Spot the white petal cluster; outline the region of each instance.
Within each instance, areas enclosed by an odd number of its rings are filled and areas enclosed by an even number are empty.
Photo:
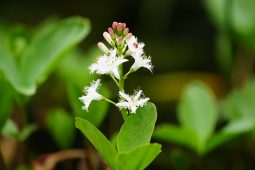
[[[131,69],[133,72],[137,70],[142,67],[146,68],[152,72],[153,67],[151,62],[151,58],[144,55],[139,55],[135,54],[134,56],[133,54],[133,57],[135,60],[134,64],[131,67]]]
[[[126,42],[128,46],[128,52],[131,56],[136,55],[142,55],[144,52],[143,47],[144,49],[145,44],[144,46],[144,43],[138,43],[138,41],[136,37],[134,36],[129,37],[126,41]]]
[[[102,74],[112,75],[118,79],[120,79],[119,68],[119,66],[123,63],[128,61],[129,60],[122,58],[124,57],[118,57],[116,51],[116,49],[111,49],[108,56],[106,54],[98,58],[97,62],[91,65],[90,68],[89,67],[91,73],[97,72],[95,73],[99,74],[104,75]]]
[[[150,98],[143,98],[142,95],[142,90],[137,91],[134,95],[130,95],[126,94],[123,92],[119,92],[120,97],[121,99],[116,105],[117,107],[124,108],[130,110],[131,113],[136,113],[136,111],[138,107],[142,107],[149,99]]]
[[[93,100],[101,100],[103,99],[102,95],[97,92],[97,90],[101,84],[100,83],[100,79],[99,79],[95,81],[92,81],[90,85],[90,86],[85,87],[84,90],[85,96],[79,97],[79,101],[80,99],[84,104],[85,105],[81,108],[84,110],[88,110],[88,108],[90,104]]]
[[[146,56],[143,49],[145,45],[141,42],[140,44],[135,36],[130,36],[126,41],[128,48],[128,49],[127,53],[131,55],[134,59],[135,61],[134,63],[131,67],[131,71],[133,72],[137,70],[142,67],[146,68],[151,71],[153,67],[151,62],[151,58]]]

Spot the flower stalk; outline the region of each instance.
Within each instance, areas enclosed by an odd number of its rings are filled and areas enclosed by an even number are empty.
[[[114,105],[119,108],[122,115],[124,122],[131,114],[135,114],[137,109],[145,105],[149,98],[144,97],[142,90],[136,91],[133,95],[129,95],[125,93],[125,79],[127,79],[130,74],[136,71],[140,68],[145,68],[152,72],[153,67],[151,63],[151,57],[147,57],[144,52],[144,48],[145,44],[141,42],[138,42],[137,38],[133,34],[129,32],[129,28],[127,28],[125,23],[112,22],[112,27],[108,28],[108,32],[104,32],[103,36],[105,40],[108,44],[108,48],[103,42],[99,42],[98,45],[99,49],[103,52],[103,55],[98,57],[97,61],[89,67],[91,74],[94,73],[101,75],[107,75],[111,77],[114,82],[117,86],[119,91],[119,101],[116,103],[102,95],[96,90],[101,86],[100,79],[93,81],[89,87],[85,87],[84,90],[85,95],[79,98],[85,105],[81,109],[88,110],[90,103],[94,100],[104,100]],[[135,61],[127,73],[124,73],[124,69],[123,64],[129,61],[130,56]]]

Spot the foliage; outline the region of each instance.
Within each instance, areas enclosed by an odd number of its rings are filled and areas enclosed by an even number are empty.
[[[157,115],[155,106],[151,103],[149,103],[144,106],[138,109],[137,113],[127,118],[125,122],[122,126],[118,134],[117,139],[117,147],[116,149],[108,139],[95,127],[88,121],[80,118],[76,118],[76,127],[80,129],[83,133],[91,142],[106,161],[109,166],[114,170],[133,169],[141,170],[148,166],[159,153],[160,153],[161,147],[159,144],[150,144],[150,139],[154,128]]]
[[[210,89],[200,82],[193,82],[188,85],[184,91],[182,98],[178,106],[178,119],[180,123],[180,127],[170,124],[165,124],[159,125],[156,129],[153,136],[157,139],[168,141],[183,145],[195,151],[200,155],[202,155],[208,152],[242,133],[250,131],[254,127],[254,123],[244,117],[240,119],[235,120],[231,121],[220,130],[215,132],[218,114],[219,113],[215,98],[213,94]],[[235,105],[233,102],[233,108]]]

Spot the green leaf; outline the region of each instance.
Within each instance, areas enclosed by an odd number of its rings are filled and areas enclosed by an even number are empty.
[[[92,124],[88,121],[84,119],[80,118],[76,118],[75,124],[77,128],[81,130],[82,132],[89,140],[94,146],[101,155],[112,168],[116,167],[115,166],[115,160],[117,156],[117,152],[114,148],[110,141]]]
[[[137,147],[141,145],[150,143],[151,138],[154,128],[157,116],[156,108],[154,104],[148,102],[147,104],[137,110],[136,114],[131,115],[125,122],[122,126],[118,135],[117,140],[117,147],[119,152],[124,152]]]
[[[12,110],[13,104],[12,90],[6,82],[0,78],[0,95],[1,93],[0,102],[0,131],[1,129],[10,115]]]
[[[142,170],[146,168],[156,157],[161,151],[161,145],[159,144],[145,144],[133,149],[128,152],[119,153],[117,159],[116,158],[117,166],[117,170]]]
[[[255,16],[254,5],[255,7],[255,1],[253,0],[233,0],[232,4],[231,8],[232,7],[231,11],[232,13],[231,21],[236,32],[243,35],[248,35],[255,32],[255,24],[254,20]]]
[[[50,132],[53,138],[58,145],[61,149],[65,149],[70,148],[73,142],[75,133],[75,129],[73,117],[65,112],[64,110],[60,109],[55,109],[51,111],[50,111],[47,117],[47,124]]]
[[[236,89],[231,92],[224,102],[224,108],[225,106],[224,112],[226,117],[231,120],[241,119],[245,118],[250,119],[255,121],[255,111],[254,107],[255,95],[255,79],[251,80],[253,81],[248,82],[246,86],[244,88],[240,89]]]
[[[203,84],[199,82],[194,82],[190,84],[189,84],[184,91],[183,95],[180,102],[178,106],[178,117],[182,127],[184,128],[191,129],[196,133],[197,133],[199,141],[198,145],[200,145],[200,149],[198,150],[202,151],[205,144],[208,138],[213,134],[217,119],[217,108],[215,99],[213,94],[210,89]]]
[[[213,136],[208,140],[207,147],[206,151],[208,152],[213,149],[225,143],[243,133],[251,131],[254,127],[254,120],[245,118],[247,119],[234,120],[229,123],[219,132]]]
[[[37,130],[37,126],[34,124],[28,124],[30,125],[26,125],[23,130],[22,130],[18,136],[18,140],[21,141],[25,141],[31,134]]]
[[[93,124],[97,127],[99,127],[103,121],[106,115],[109,108],[109,103],[104,101],[99,102],[97,101],[93,101],[89,107],[89,111],[86,111],[81,109],[83,104],[78,98],[83,95],[81,88],[78,88],[76,85],[69,83],[67,91],[68,91],[68,96],[72,109],[73,113],[74,111],[75,116],[83,118],[87,120]],[[102,94],[107,97],[109,97],[109,94],[108,89],[104,88],[106,87],[101,87],[100,90],[100,94]]]
[[[226,9],[225,5],[227,4],[226,1],[227,0],[204,0],[204,2],[206,6],[209,13],[214,21],[219,27],[223,27],[226,26]]]
[[[19,131],[15,123],[15,122],[10,119],[8,119],[4,125],[1,132],[2,135],[7,137],[17,139],[19,134]]]
[[[91,74],[89,68],[89,67],[96,59],[101,53],[101,52],[97,47],[93,47],[84,53],[83,51],[75,50],[69,55],[63,59],[58,68],[57,72],[65,81],[70,82],[81,87],[85,86],[83,85],[85,84],[89,84],[89,82],[97,77],[97,75],[95,74]]]
[[[16,89],[18,88],[19,81],[19,77],[18,72],[16,61],[14,59],[2,45],[0,45],[0,70],[8,81],[10,82],[12,86]]]
[[[90,25],[88,20],[77,17],[73,17],[66,20],[62,21],[58,23],[54,26],[52,26],[48,29],[44,29],[44,31],[37,33],[37,36],[33,39],[31,43],[26,50],[21,58],[20,65],[20,70],[21,84],[19,90],[22,94],[31,95],[35,93],[37,83],[38,84],[45,80],[48,75],[53,67],[67,51],[80,42],[88,33],[90,29]]]
[[[190,149],[197,150],[197,142],[198,144],[197,134],[195,133],[190,129],[186,129],[174,126],[175,125],[167,124],[164,124],[157,126],[153,134],[153,138],[169,142],[183,145],[190,148]]]

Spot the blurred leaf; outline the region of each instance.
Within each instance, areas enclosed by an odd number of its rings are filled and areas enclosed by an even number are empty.
[[[239,119],[243,119],[245,118],[253,120],[255,123],[255,111],[254,107],[255,95],[255,79],[254,79],[249,82],[248,82],[246,86],[240,89],[236,89],[231,92],[224,102],[224,112],[226,117],[231,120]]]
[[[225,5],[228,3],[226,3],[227,1],[225,0],[204,0],[206,6],[208,11],[211,15],[212,18],[216,24],[220,27],[224,27],[226,23],[225,24],[226,20],[226,9]]]
[[[153,134],[153,138],[169,142],[183,145],[190,148],[191,149],[195,149],[196,151],[198,140],[197,134],[192,131],[193,130],[177,127],[176,126],[169,124],[160,124],[155,130]]]
[[[180,102],[178,106],[178,118],[181,124],[181,127],[193,130],[198,136],[198,152],[203,152],[205,143],[206,143],[208,139],[213,133],[216,124],[217,118],[217,111],[216,102],[214,98],[214,96],[210,90],[207,86],[199,82],[193,82],[188,85],[184,91],[183,95]]]
[[[4,125],[1,132],[3,136],[4,136],[15,139],[15,140],[20,141],[24,141],[37,129],[36,125],[32,124],[29,124],[24,127],[22,131],[19,130],[16,124],[13,120],[9,119],[8,119]]]
[[[75,131],[74,121],[73,117],[61,109],[55,109],[51,111],[50,111],[47,118],[47,124],[50,132],[53,138],[57,144],[61,149],[65,149],[70,148],[74,139]]]
[[[249,35],[253,32],[255,32],[255,21],[254,23],[255,13],[254,9],[255,5],[255,1],[253,0],[233,0],[232,4],[231,8],[232,6],[231,12],[232,10],[232,21],[233,27],[237,33],[244,35]],[[227,3],[226,4],[227,6]]]
[[[230,38],[225,32],[221,31],[222,32],[218,33],[216,44],[217,59],[217,63],[220,67],[223,72],[224,73],[229,77],[231,73],[230,73],[232,69],[231,69],[233,66],[233,54],[232,43]]]
[[[12,84],[15,89],[17,89],[18,88],[19,80],[18,70],[16,62],[14,59],[2,45],[0,45],[0,70],[8,81]]]
[[[88,121],[84,119],[80,118],[76,118],[75,123],[76,127],[82,131],[82,132],[89,140],[94,146],[101,155],[112,168],[115,167],[115,160],[117,157],[117,152],[114,148],[110,141],[92,124]]]
[[[255,11],[254,12],[255,1],[253,0],[230,0],[232,1],[224,0],[204,0],[207,9],[213,20],[217,25],[221,31],[223,30],[227,31],[230,35],[232,35],[245,43],[255,50],[255,21],[254,23]]]
[[[12,55],[14,57],[17,59],[22,55],[30,41],[31,37],[29,30],[24,26],[22,25],[17,25],[13,27],[11,27],[9,28],[5,38],[6,39],[5,42],[6,46]]]
[[[97,127],[99,127],[103,121],[109,109],[109,103],[104,101],[99,102],[97,101],[92,102],[90,106],[89,107],[89,111],[83,110],[82,111],[82,106],[83,104],[78,98],[83,95],[82,89],[81,89],[70,83],[68,86],[68,93],[69,101],[71,105],[73,111],[75,115],[75,116],[83,118],[89,121]],[[106,87],[102,86],[100,89],[100,94],[102,94],[107,97],[110,97],[108,89]]]
[[[88,33],[90,29],[90,25],[88,20],[77,17],[73,17],[58,23],[50,29],[37,33],[36,37],[32,40],[30,45],[26,50],[20,61],[21,85],[19,88],[20,92],[27,95],[31,95],[35,93],[36,88],[36,84],[40,83],[45,80],[53,66],[54,66],[67,51],[83,39]]]
[[[20,133],[18,137],[18,140],[21,141],[25,141],[33,132],[37,130],[37,126],[34,124],[29,124],[25,126]]]
[[[236,120],[232,121],[225,126],[221,131],[217,133],[208,140],[207,147],[207,152],[227,142],[237,136],[243,133],[250,131],[254,128],[254,121],[250,119],[239,119],[241,120]]]
[[[9,85],[0,78],[0,95],[1,93],[0,100],[0,130],[4,125],[6,121],[9,117],[11,113],[13,105],[12,89],[10,89]]]
[[[116,158],[117,165],[117,169],[120,170],[142,170],[146,168],[156,157],[161,151],[161,145],[159,144],[145,144],[143,145],[138,146],[140,147],[135,148],[128,152],[119,153],[117,159]]]
[[[141,145],[150,143],[151,138],[154,128],[157,116],[157,113],[156,108],[154,104],[148,102],[147,104],[137,110],[136,114],[134,114],[128,117],[128,118],[122,126],[118,135],[117,140],[117,147],[119,152],[125,152],[137,147]]]
[[[8,119],[4,125],[1,132],[3,136],[5,136],[11,138],[17,139],[19,134],[19,131],[15,123],[15,122],[10,119]]]
[[[89,49],[85,54],[83,52],[76,50],[66,57],[63,60],[60,64],[58,70],[58,74],[62,77],[68,82],[71,82],[83,88],[84,84],[87,84],[92,80],[96,78],[96,74],[90,74],[89,66],[92,64],[101,53],[99,49],[95,47]]]

